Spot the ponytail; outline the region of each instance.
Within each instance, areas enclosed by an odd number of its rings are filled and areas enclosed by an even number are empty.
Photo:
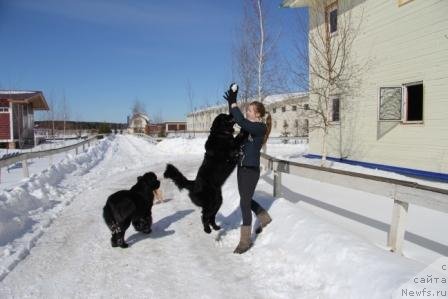
[[[268,112],[266,112],[266,125],[267,129],[263,140],[263,145],[266,144],[268,138],[271,131],[272,125],[272,118],[270,113]]]
[[[267,112],[263,103],[256,101],[254,101],[249,104],[252,105],[253,105],[258,113],[260,114],[260,117],[264,119],[265,117],[265,122],[267,129],[265,135],[263,139],[263,145],[266,143],[268,138],[271,131],[272,125],[272,121],[271,114],[268,112]]]

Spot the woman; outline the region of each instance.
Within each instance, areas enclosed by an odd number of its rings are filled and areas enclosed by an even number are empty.
[[[267,112],[266,123],[262,122],[266,112],[264,105],[260,102],[256,101],[250,103],[246,110],[246,119],[243,115],[236,103],[238,88],[236,84],[232,84],[223,97],[229,102],[229,109],[234,118],[236,123],[248,134],[241,147],[237,171],[238,188],[240,197],[240,206],[242,214],[242,223],[240,235],[240,241],[234,252],[240,254],[245,252],[252,246],[251,237],[251,227],[252,217],[251,210],[255,213],[261,225],[256,230],[257,234],[261,232],[263,227],[270,223],[272,220],[267,211],[260,206],[257,202],[253,200],[253,195],[260,176],[260,151],[262,147],[266,142],[271,130],[271,116]]]

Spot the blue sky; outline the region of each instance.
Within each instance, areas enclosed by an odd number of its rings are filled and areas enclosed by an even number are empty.
[[[152,1],[98,0],[0,0],[0,38],[1,42],[0,59],[0,89],[42,90],[48,101],[53,100],[59,108],[64,96],[69,107],[69,119],[81,121],[125,122],[136,99],[142,102],[150,116],[162,116],[164,120],[184,120],[189,108],[186,87],[189,80],[194,94],[194,105],[200,107],[206,104],[214,104],[222,99],[222,94],[232,80],[232,49],[242,17],[243,0]],[[303,11],[279,8],[280,0],[266,0],[270,14],[270,25],[274,32],[280,32],[279,52],[283,58],[293,60],[295,54],[294,45],[297,39],[297,19],[299,15],[303,16]]]

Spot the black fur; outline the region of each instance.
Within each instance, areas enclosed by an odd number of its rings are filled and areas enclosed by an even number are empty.
[[[121,190],[109,196],[103,210],[103,217],[107,225],[112,232],[111,243],[112,247],[121,246],[123,249],[129,246],[124,240],[124,236],[131,223],[136,230],[148,234],[151,232],[152,218],[151,210],[152,208],[154,197],[153,191],[160,187],[160,182],[157,177],[153,172],[149,172],[137,178],[137,183],[129,190]]]
[[[168,164],[164,173],[164,177],[172,179],[173,181],[180,190],[185,189],[189,190],[189,197],[195,205],[202,207],[202,221],[206,234],[211,232],[210,225],[215,231],[221,228],[215,223],[215,217],[222,203],[222,198],[221,187],[236,167],[240,145],[242,141],[246,136],[244,132],[233,138],[233,127],[235,123],[231,115],[221,114],[214,119],[205,147],[206,153],[203,161],[199,169],[195,180],[188,180],[175,166]]]

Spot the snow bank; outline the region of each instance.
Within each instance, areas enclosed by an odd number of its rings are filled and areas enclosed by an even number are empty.
[[[263,192],[257,191],[254,198],[268,209],[274,221],[259,235],[253,234],[254,246],[241,257],[246,265],[251,265],[254,274],[251,278],[255,285],[264,285],[265,298],[389,298],[397,289],[425,267],[425,265],[384,250],[349,232],[328,222],[297,205],[283,198],[275,199]],[[238,204],[238,196],[234,182],[226,185],[224,192],[224,203],[218,215],[218,223],[222,224],[224,229],[216,238],[220,246],[234,248],[239,241],[239,226],[241,222],[241,215]],[[260,180],[261,185],[267,184]]]
[[[21,184],[9,191],[0,191],[0,281],[15,264],[26,255],[35,242],[43,232],[44,228],[50,224],[64,206],[68,204],[73,197],[64,195],[63,189],[57,186],[68,174],[75,175],[83,175],[103,159],[104,155],[111,143],[111,139],[103,139],[94,146],[88,148],[86,152],[75,156],[69,155],[60,162],[48,168],[41,173],[32,175],[30,178],[23,180]]]

